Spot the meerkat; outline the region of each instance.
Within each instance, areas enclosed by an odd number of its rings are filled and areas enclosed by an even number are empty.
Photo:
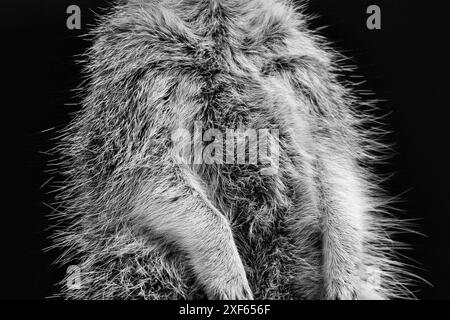
[[[118,2],[92,32],[93,44],[86,54],[82,107],[58,139],[58,172],[61,176],[54,208],[60,222],[55,237],[55,246],[64,250],[59,263],[79,265],[81,272],[81,287],[74,291],[62,286],[60,294],[67,298],[84,299],[388,299],[409,295],[403,285],[402,266],[394,254],[395,244],[387,235],[396,222],[385,213],[385,198],[371,166],[384,148],[376,139],[377,131],[364,107],[372,104],[357,97],[357,89],[342,77],[346,70],[342,57],[316,33],[308,29],[308,20],[301,7],[286,0],[136,0]],[[194,144],[188,134],[173,136],[182,127],[187,133],[195,131],[195,123],[201,123],[200,135],[211,129],[226,131],[252,129],[267,133],[270,152],[256,163],[229,161],[192,161],[192,153],[205,153],[204,144]],[[234,147],[220,141],[214,146],[233,152]],[[244,150],[247,161],[252,151],[249,143]]]

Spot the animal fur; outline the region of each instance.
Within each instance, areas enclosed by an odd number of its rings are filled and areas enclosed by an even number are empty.
[[[383,147],[376,141],[370,115],[362,112],[369,103],[359,100],[352,85],[343,80],[342,57],[332,50],[322,38],[307,29],[307,17],[288,1],[278,0],[141,0],[118,4],[103,18],[93,32],[93,45],[87,53],[83,106],[59,139],[58,173],[63,177],[59,186],[56,208],[60,222],[54,245],[65,250],[60,260],[63,265],[76,264],[81,268],[82,287],[78,290],[60,289],[66,298],[91,299],[385,299],[407,296],[401,277],[401,266],[393,254],[394,243],[387,237],[394,221],[386,216],[377,178],[370,169]],[[279,165],[275,175],[261,175],[264,164],[191,164],[173,150],[190,144],[182,139],[174,142],[170,134],[180,127],[192,129],[195,121],[201,122],[204,128],[234,128],[279,129]]]

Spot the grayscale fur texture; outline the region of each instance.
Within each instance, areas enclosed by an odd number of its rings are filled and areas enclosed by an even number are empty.
[[[394,242],[388,235],[398,223],[387,213],[387,199],[379,187],[380,181],[371,169],[386,148],[377,141],[378,130],[370,111],[372,103],[359,98],[356,88],[341,75],[349,71],[343,60],[321,37],[307,28],[307,18],[302,9],[285,0],[138,0],[117,3],[92,32],[93,44],[86,56],[82,107],[58,139],[57,173],[62,177],[58,185],[54,216],[59,222],[55,236],[55,247],[65,250],[59,261],[64,266],[76,263],[81,269],[82,288],[78,290],[67,289],[63,282],[59,295],[72,299],[387,299],[409,297],[402,264],[396,259]],[[192,129],[194,121],[202,121],[204,128],[279,128],[279,169],[275,175],[261,175],[263,164],[183,164],[183,155],[173,151],[186,141],[173,142],[170,133],[180,127]]]

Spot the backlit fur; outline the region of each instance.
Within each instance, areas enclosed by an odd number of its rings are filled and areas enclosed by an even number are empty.
[[[76,264],[81,268],[82,289],[70,290],[63,285],[61,292],[67,298],[96,299],[197,299],[383,299],[409,296],[401,280],[400,264],[393,254],[394,244],[387,234],[396,223],[385,214],[385,201],[370,167],[383,151],[382,145],[376,142],[377,131],[369,114],[371,103],[357,98],[356,89],[341,76],[348,71],[341,56],[332,50],[321,37],[308,30],[302,9],[284,0],[186,0],[138,1],[118,4],[102,18],[93,32],[93,45],[87,53],[82,108],[60,137],[58,171],[62,177],[55,206],[60,225],[55,236],[55,246],[66,250],[60,261],[63,265]],[[262,175],[263,164],[191,164],[177,150],[190,142],[171,139],[171,134],[180,127],[192,130],[196,120],[205,128],[234,129],[279,129],[279,167],[274,175]]]

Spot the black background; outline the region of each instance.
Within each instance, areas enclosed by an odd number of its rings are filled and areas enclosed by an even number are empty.
[[[398,239],[410,244],[411,249],[404,252],[416,267],[414,271],[433,285],[421,283],[415,288],[417,297],[423,299],[450,299],[450,285],[450,216],[448,132],[449,56],[447,48],[448,35],[445,18],[444,2],[433,1],[349,0],[311,0],[307,12],[318,15],[312,27],[329,26],[320,32],[327,37],[359,67],[357,73],[367,80],[361,88],[373,90],[377,98],[386,100],[379,104],[380,113],[389,113],[384,122],[394,132],[387,138],[396,145],[390,165],[383,166],[382,171],[395,173],[385,186],[391,195],[399,195],[401,201],[395,205],[404,212],[401,216],[417,220],[415,229],[425,235],[399,235]],[[0,13],[1,24],[2,122],[2,160],[0,236],[2,249],[0,268],[0,298],[44,298],[52,294],[54,283],[62,279],[65,271],[51,265],[57,252],[43,252],[44,247],[50,246],[47,215],[51,210],[44,204],[50,202],[47,188],[42,186],[50,177],[45,171],[45,163],[49,160],[45,153],[52,145],[53,131],[41,132],[51,128],[61,128],[70,119],[69,113],[77,109],[72,91],[80,82],[80,66],[74,62],[74,55],[81,53],[90,44],[81,37],[94,21],[94,14],[109,6],[106,1],[66,0],[2,1]],[[382,29],[371,31],[366,28],[366,8],[371,4],[380,5],[382,12]],[[82,30],[68,30],[66,26],[66,8],[73,3],[81,7],[82,14]]]

